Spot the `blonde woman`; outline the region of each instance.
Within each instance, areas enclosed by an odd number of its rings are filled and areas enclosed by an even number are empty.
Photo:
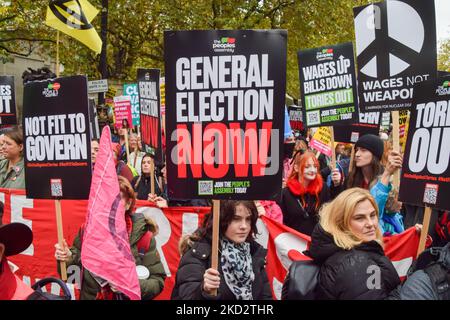
[[[313,232],[309,254],[320,267],[319,282],[317,290],[319,298],[324,299],[350,300],[354,299],[373,300],[385,299],[400,283],[399,277],[392,263],[384,254],[382,236],[378,221],[379,217],[377,206],[375,200],[367,190],[360,188],[351,188],[341,193],[335,200],[324,206],[320,212],[320,221]]]

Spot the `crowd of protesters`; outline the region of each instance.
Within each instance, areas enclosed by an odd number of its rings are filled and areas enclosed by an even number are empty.
[[[330,158],[309,148],[310,135],[286,136],[283,164],[283,187],[278,201],[220,201],[219,264],[217,270],[211,267],[211,248],[212,214],[206,217],[201,228],[180,240],[181,258],[171,299],[191,300],[259,300],[272,298],[265,267],[266,250],[253,240],[257,234],[256,221],[262,214],[311,237],[311,246],[307,253],[321,269],[317,290],[319,299],[414,299],[439,297],[426,284],[431,280],[424,274],[408,278],[403,289],[395,268],[383,252],[383,237],[399,234],[414,225],[420,234],[424,208],[403,204],[398,201],[398,190],[392,186],[392,176],[402,167],[403,155],[393,151],[385,136],[363,135],[354,146],[354,156],[350,157],[351,147],[341,143],[336,144],[336,168],[332,167]],[[159,228],[152,220],[134,212],[135,200],[151,201],[160,208],[176,206],[211,206],[210,202],[200,199],[183,200],[168,198],[165,163],[154,162],[152,154],[144,153],[139,135],[132,131],[125,123],[113,139],[112,146],[122,198],[126,206],[126,215],[130,244],[137,265],[144,265],[149,271],[148,277],[139,280],[143,299],[152,299],[163,290],[165,275],[156,247],[155,237],[151,236],[142,253],[142,242],[148,232],[155,234]],[[25,189],[23,149],[23,134],[18,126],[3,131],[0,140],[0,188]],[[113,286],[105,286],[95,275],[84,269],[80,299],[108,299],[118,294]],[[435,245],[449,249],[448,242],[448,212],[437,211],[429,231]],[[55,245],[55,259],[80,266],[82,228],[72,244]],[[381,286],[373,290],[366,285],[369,276],[366,271],[370,265],[381,268]],[[91,140],[91,156],[94,171],[99,145],[98,140]],[[425,285],[427,294],[414,294],[414,289]],[[5,250],[3,245],[0,237],[0,249]],[[6,255],[0,250],[0,258]],[[8,266],[3,262],[2,269]],[[450,257],[450,253],[442,259]]]

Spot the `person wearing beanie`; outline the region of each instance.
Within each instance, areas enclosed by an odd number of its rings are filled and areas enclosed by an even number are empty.
[[[384,143],[377,135],[366,134],[359,138],[355,145],[355,154],[353,162],[350,165],[351,171],[348,176],[346,187],[351,188],[358,187],[369,190],[372,195],[376,200],[380,214],[379,222],[383,220],[383,215],[387,199],[392,187],[390,182],[390,178],[396,171],[402,167],[403,158],[401,154],[395,151],[390,152],[384,168],[381,163],[384,151]],[[385,232],[380,224],[381,232]]]

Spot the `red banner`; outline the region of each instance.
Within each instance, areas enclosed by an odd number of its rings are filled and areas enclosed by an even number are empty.
[[[2,223],[17,222],[25,223],[32,228],[34,236],[33,245],[21,254],[11,257],[10,261],[17,265],[19,269],[16,273],[27,283],[32,285],[39,279],[51,276],[58,276],[56,270],[56,261],[54,257],[54,246],[57,242],[55,211],[54,201],[46,200],[26,199],[24,191],[0,189],[0,201],[5,202],[5,211]],[[153,218],[159,226],[159,234],[155,237],[158,250],[167,275],[163,292],[156,298],[160,300],[170,299],[180,258],[178,250],[178,243],[182,235],[191,233],[196,230],[210,209],[205,207],[175,207],[162,210],[150,206],[148,201],[137,201],[138,211]],[[257,241],[267,249],[267,273],[273,292],[274,298],[280,299],[282,284],[287,271],[293,260],[309,259],[301,253],[309,247],[310,238],[268,218],[264,217],[258,221],[258,229],[259,233]],[[418,235],[413,227],[402,234],[385,238],[385,252],[391,260],[399,273],[400,277],[404,277],[416,254],[419,240]],[[87,201],[61,200],[64,228],[64,236],[70,246],[80,227],[84,222],[87,209]],[[68,267],[68,282],[73,283],[80,278],[76,268]],[[74,286],[69,285],[74,297],[76,290]],[[53,293],[58,294],[58,287],[51,288]]]

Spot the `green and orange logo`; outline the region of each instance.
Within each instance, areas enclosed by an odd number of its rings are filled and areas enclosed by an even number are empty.
[[[50,90],[54,90],[58,91],[61,86],[59,83],[55,82],[56,83],[51,84],[53,83],[49,83],[47,87]]]
[[[56,83],[49,83],[44,89],[42,93],[43,95],[44,96],[48,98],[53,97],[57,97],[58,95],[58,91],[61,87],[60,83],[54,82]]]
[[[236,38],[228,37],[221,37],[220,39],[216,40],[213,41],[212,47],[215,52],[226,52],[233,53],[235,49],[236,45]]]
[[[439,96],[446,95],[444,96],[449,96],[450,94],[450,80],[445,80],[441,86],[438,86],[437,90],[436,88],[436,92]]]
[[[236,39],[234,38],[226,37],[222,37],[220,42],[223,44],[227,43],[228,44],[234,44]]]
[[[316,57],[317,61],[330,60],[334,59],[333,58],[334,53],[334,49],[330,48],[326,48],[321,50],[316,53]]]

